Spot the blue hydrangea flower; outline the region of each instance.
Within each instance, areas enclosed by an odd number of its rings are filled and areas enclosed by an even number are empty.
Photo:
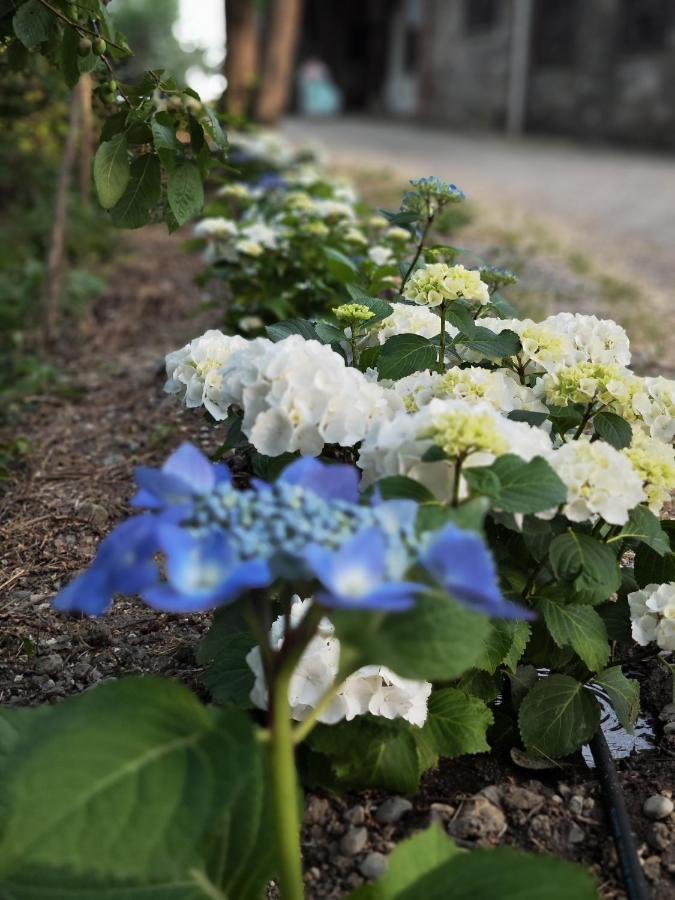
[[[520,619],[533,618],[533,613],[504,599],[499,587],[496,568],[493,558],[478,535],[464,531],[452,524],[448,524],[438,532],[434,533],[420,552],[419,561],[424,567],[446,591],[469,608],[495,617]]]
[[[150,606],[167,612],[186,613],[205,610],[234,599],[247,589],[267,587],[273,578],[267,561],[257,559],[243,561],[238,559],[223,531],[208,531],[204,534],[195,535],[173,524],[160,524],[158,530],[159,544],[166,557],[167,582],[152,586],[143,592],[143,597]]]
[[[313,574],[324,587],[317,594],[318,600],[326,606],[336,608],[402,610],[412,607],[416,594],[425,591],[425,586],[411,582],[392,580],[387,563],[388,551],[387,541],[381,531],[374,527],[358,533],[334,552],[316,544],[310,544],[303,554]]]
[[[56,608],[63,611],[77,611],[92,615],[101,615],[109,606],[115,593],[130,594],[142,591],[159,581],[158,570],[152,559],[159,548],[156,517],[150,514],[144,514],[130,519],[122,523],[102,541],[93,565],[58,594],[55,600]]]
[[[419,193],[435,197],[437,200],[447,202],[460,202],[466,199],[465,193],[458,187],[455,184],[444,181],[437,176],[426,176],[415,179],[411,179],[410,183]]]
[[[202,611],[234,600],[248,589],[267,586],[279,577],[292,581],[316,579],[325,605],[395,610],[409,607],[423,587],[405,580],[406,572],[419,561],[447,591],[470,608],[496,616],[525,617],[529,614],[501,598],[493,560],[479,537],[450,526],[435,534],[418,537],[415,528],[418,506],[412,501],[375,498],[370,506],[359,505],[358,472],[351,466],[325,464],[307,457],[290,464],[275,483],[256,482],[251,490],[236,490],[225,466],[211,464],[198,450],[186,444],[173,453],[159,471],[143,467],[136,472],[140,489],[133,502],[151,510],[120,525],[103,542],[91,567],[57,596],[56,607],[96,615],[105,611],[116,593],[140,593],[152,607],[171,612]],[[162,580],[155,557],[159,551],[165,556],[166,577]]]

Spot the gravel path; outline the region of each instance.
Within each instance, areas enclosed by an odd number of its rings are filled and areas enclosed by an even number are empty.
[[[543,139],[514,140],[492,135],[467,135],[410,123],[370,120],[349,117],[336,120],[287,120],[283,130],[294,140],[317,140],[328,149],[331,161],[339,165],[359,164],[380,169],[387,167],[408,178],[432,173],[460,184],[480,205],[525,211],[560,228],[576,241],[579,248],[606,259],[612,268],[619,266],[660,291],[671,292],[675,277],[675,158]]]

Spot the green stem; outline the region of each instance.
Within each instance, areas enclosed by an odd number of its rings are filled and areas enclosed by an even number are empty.
[[[410,276],[414,270],[421,253],[429,230],[434,220],[434,213],[429,213],[417,247],[415,255],[402,281],[399,292],[399,297],[403,295],[404,288]]]
[[[451,505],[456,508],[459,504],[459,496],[461,481],[461,472],[463,463],[466,457],[463,453],[456,458],[453,484]]]
[[[279,886],[282,900],[303,900],[304,896],[298,795],[299,791],[295,764],[293,734],[288,696],[289,683],[293,667],[286,666],[277,673],[270,693],[272,722],[270,748],[273,788],[274,810],[279,872]]]
[[[439,348],[438,361],[438,368],[440,373],[444,373],[446,369],[445,358],[445,343],[446,333],[445,328],[446,308],[446,302],[442,300],[440,307],[440,314],[441,324]]]
[[[358,326],[356,321],[351,323],[350,329],[351,333],[350,337],[350,341],[352,353],[352,366],[358,369],[358,355],[356,331]]]
[[[573,440],[578,440],[582,434],[586,426],[592,417],[594,412],[594,401],[590,401],[588,405],[581,422],[574,436]]]

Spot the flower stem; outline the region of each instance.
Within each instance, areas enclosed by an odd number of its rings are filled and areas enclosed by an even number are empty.
[[[578,440],[582,434],[586,426],[591,419],[595,411],[594,408],[594,401],[592,400],[588,405],[581,422],[577,430],[574,435],[573,440]]]
[[[441,324],[439,348],[438,359],[438,369],[440,373],[444,373],[446,368],[445,357],[445,343],[446,333],[445,329],[446,309],[446,302],[442,300],[440,307],[440,316]]]
[[[459,504],[459,495],[460,491],[462,466],[466,457],[463,453],[456,458],[455,465],[453,484],[451,505],[456,508]]]
[[[293,736],[288,695],[289,683],[293,667],[285,667],[276,673],[271,694],[271,710],[272,718],[270,747],[277,848],[279,871],[279,884],[282,900],[303,900],[304,894],[303,884],[297,773],[295,763]]]
[[[413,259],[402,280],[399,292],[399,297],[403,295],[404,288],[410,276],[414,270],[421,253],[429,230],[434,220],[434,213],[429,213],[424,227]]]

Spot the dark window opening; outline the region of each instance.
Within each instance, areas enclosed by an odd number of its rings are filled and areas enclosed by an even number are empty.
[[[470,34],[486,31],[493,29],[497,23],[499,18],[499,12],[500,0],[465,0],[464,10],[465,26],[466,32]]]
[[[665,49],[669,29],[674,20],[672,0],[624,0],[622,5],[621,36],[620,46],[624,52],[633,53],[656,51]]]
[[[532,56],[534,64],[540,67],[553,66],[572,66],[576,60],[576,31],[579,9],[577,0],[546,0],[546,2],[537,4],[533,30]]]
[[[417,71],[418,48],[419,40],[419,33],[417,27],[411,25],[407,25],[404,32],[403,55],[403,68],[406,74],[410,74]]]

